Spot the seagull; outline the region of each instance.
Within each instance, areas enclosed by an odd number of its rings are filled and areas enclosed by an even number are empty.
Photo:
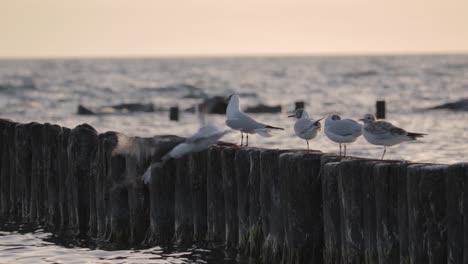
[[[366,114],[363,118],[359,119],[365,124],[362,129],[362,133],[365,139],[370,143],[376,145],[380,145],[384,146],[384,150],[381,159],[382,161],[386,152],[386,147],[396,145],[406,141],[416,140],[418,138],[427,135],[423,133],[416,133],[408,132],[401,128],[397,127],[390,123],[382,120],[377,121],[374,115],[370,114]]]
[[[276,127],[257,122],[251,117],[246,114],[240,110],[239,100],[239,96],[236,94],[231,94],[227,100],[229,102],[227,107],[226,114],[227,118],[226,125],[235,130],[239,130],[241,133],[241,146],[243,146],[243,134],[246,133],[246,142],[245,146],[248,146],[248,134],[257,134],[263,137],[270,137],[273,135],[269,132],[273,129],[284,130],[283,128]]]
[[[288,118],[293,118],[293,117],[297,119],[294,125],[294,129],[295,133],[299,138],[304,139],[306,140],[307,144],[307,149],[309,152],[309,140],[315,138],[318,133],[321,129],[321,125],[320,122],[323,118],[316,120],[311,119],[308,114],[304,109],[297,109],[293,115],[289,115]]]
[[[145,184],[151,183],[151,172],[153,167],[162,168],[166,162],[171,159],[175,159],[179,158],[188,154],[202,151],[206,149],[211,145],[217,143],[219,139],[231,131],[228,130],[222,131],[212,125],[203,125],[195,134],[188,138],[183,142],[176,146],[165,155],[158,161],[151,164],[145,172],[142,177]]]
[[[351,143],[357,140],[358,137],[362,135],[361,128],[363,126],[356,121],[351,119],[342,119],[339,115],[335,114],[331,114],[326,118],[325,123],[325,128],[324,132],[329,139],[339,144],[340,148],[340,157],[341,155],[341,145],[344,144],[344,156],[346,156],[346,143]]]

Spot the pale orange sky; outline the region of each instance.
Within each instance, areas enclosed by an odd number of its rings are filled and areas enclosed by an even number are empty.
[[[69,57],[120,56],[183,56],[238,55],[311,54],[398,53],[445,53],[468,52],[468,0],[269,0],[74,0],[0,0],[0,57]]]

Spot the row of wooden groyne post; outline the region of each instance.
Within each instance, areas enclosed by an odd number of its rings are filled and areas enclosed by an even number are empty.
[[[381,161],[339,157],[318,152],[245,148],[238,148],[228,145],[213,146],[209,150],[171,161],[163,168],[153,168],[153,179],[149,187],[143,184],[140,177],[152,160],[156,160],[183,139],[173,136],[163,136],[151,138],[132,138],[113,132],[98,134],[90,125],[81,125],[71,129],[49,124],[28,123],[22,124],[0,119],[0,212],[2,220],[13,220],[42,224],[52,231],[79,237],[87,237],[113,245],[117,248],[173,244],[188,245],[200,243],[210,246],[220,246],[253,263],[468,263],[468,172],[468,164],[441,165],[417,164],[400,161]]]

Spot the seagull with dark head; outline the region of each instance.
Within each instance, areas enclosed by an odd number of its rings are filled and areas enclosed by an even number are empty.
[[[228,97],[228,104],[226,112],[227,121],[226,119],[226,125],[233,129],[241,132],[241,146],[243,146],[243,136],[245,132],[246,136],[246,142],[245,146],[248,146],[248,134],[257,134],[263,137],[270,137],[273,135],[269,132],[272,130],[285,130],[281,128],[268,125],[258,122],[248,115],[241,111],[240,106],[240,99],[237,94],[233,94]]]
[[[296,121],[294,125],[294,131],[297,136],[302,139],[306,140],[307,144],[307,149],[309,152],[309,140],[315,138],[320,130],[321,130],[321,126],[320,122],[323,118],[316,120],[311,119],[308,114],[304,109],[297,109],[293,115],[287,116],[291,118],[296,118]]]

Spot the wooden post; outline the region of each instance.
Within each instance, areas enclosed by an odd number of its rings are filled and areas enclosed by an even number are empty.
[[[445,182],[447,171],[447,165],[412,165],[408,167],[407,179],[408,201],[408,221],[410,263],[445,263],[447,260],[447,239],[446,232],[447,228],[446,219],[446,203]]]
[[[376,242],[378,253],[378,257],[379,263],[383,264],[400,263],[409,264],[407,254],[404,256],[400,250],[400,243],[407,232],[407,220],[399,223],[399,210],[404,211],[407,215],[406,196],[406,188],[399,189],[399,179],[406,176],[406,165],[403,163],[397,163],[395,164],[379,164],[375,166],[374,171],[375,196],[376,212]],[[403,202],[399,203],[400,198]]]
[[[283,263],[323,263],[323,223],[321,194],[321,182],[319,178],[321,163],[321,153],[307,153],[297,152],[295,153],[284,153],[280,155],[279,162],[279,168],[282,203],[284,222],[284,240]]]
[[[260,158],[260,200],[261,214],[263,233],[265,237],[263,245],[262,260],[266,263],[280,263],[283,256],[284,236],[284,210],[282,206],[283,200],[281,189],[279,169],[279,157],[281,153],[286,151],[268,149],[261,151]]]
[[[386,117],[386,106],[385,101],[377,101],[376,104],[376,118],[379,119],[385,119]]]
[[[224,192],[223,187],[222,164],[221,154],[222,148],[217,146],[213,146],[208,150],[208,154],[207,161],[208,159],[207,174],[207,232],[206,239],[210,242],[216,242],[214,243],[224,242],[225,238],[225,213]]]
[[[305,107],[305,103],[302,101],[296,101],[295,104],[295,110],[302,109],[306,108]]]
[[[339,162],[329,162],[322,165],[321,179],[322,181],[323,221],[324,243],[324,247],[323,251],[324,255],[324,264],[337,264],[342,263],[341,243],[341,218],[340,203],[338,191],[338,168]]]
[[[179,119],[179,109],[176,105],[175,107],[171,107],[170,109],[170,113],[169,118],[171,121],[178,121]]]
[[[181,245],[189,245],[192,243],[193,235],[193,224],[191,182],[191,176],[188,172],[188,156],[184,156],[175,160],[176,168],[175,191],[175,229],[174,240],[176,244]]]
[[[467,244],[467,240],[464,240],[464,232],[468,234],[466,230],[466,222],[464,226],[464,217],[467,218],[466,212],[468,212],[464,197],[467,195],[465,190],[467,186],[468,172],[468,163],[453,164],[448,168],[448,172],[446,180],[447,214],[447,244],[448,254],[447,263],[451,264],[460,263],[467,263],[468,257],[468,249],[466,249]],[[465,262],[463,262],[464,254],[464,247],[465,249]]]

